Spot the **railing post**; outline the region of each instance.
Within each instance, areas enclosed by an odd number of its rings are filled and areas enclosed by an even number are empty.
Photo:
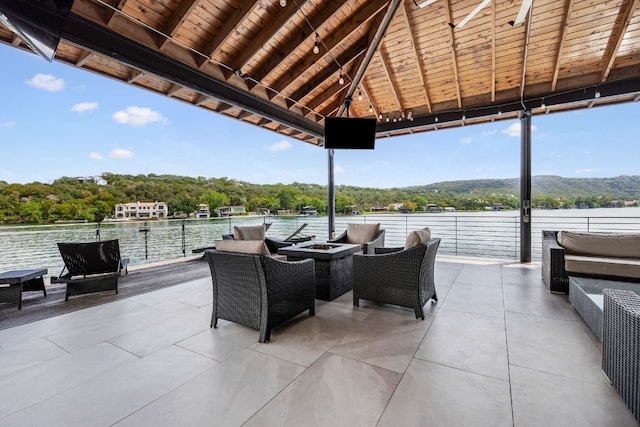
[[[181,228],[182,234],[182,249],[183,257],[186,257],[186,243],[185,226],[185,222],[186,221],[182,220]]]
[[[458,255],[458,218],[456,215],[454,225],[455,223],[455,254]]]

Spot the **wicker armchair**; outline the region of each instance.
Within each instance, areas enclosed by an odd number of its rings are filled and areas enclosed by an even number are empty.
[[[213,303],[211,327],[216,328],[219,318],[260,330],[259,342],[269,342],[272,328],[307,310],[310,316],[315,315],[315,284],[314,261],[310,259],[294,262],[277,260],[267,256],[208,250],[205,254],[211,271],[213,290]]]
[[[94,242],[70,243],[57,243],[62,258],[65,264],[59,277],[51,277],[51,283],[66,283],[66,290],[65,301],[69,300],[69,296],[114,290],[118,294],[118,279],[122,273],[127,273],[128,258],[121,258],[118,239]]]
[[[382,248],[384,245],[385,233],[385,229],[380,229],[371,241],[361,244],[362,248],[362,253],[367,254],[374,254],[377,247],[378,248]],[[327,240],[327,242],[338,243],[349,243],[347,233],[347,229],[343,233],[333,239]]]
[[[440,238],[434,238],[414,247],[408,249],[398,248],[378,248],[375,255],[365,254],[354,254],[353,259],[354,272],[353,305],[359,307],[359,299],[363,299],[413,308],[417,319],[424,319],[423,306],[431,299],[437,302],[437,296],[434,280],[435,256],[440,243]]]
[[[639,388],[640,380],[640,296],[632,291],[615,289],[604,289],[604,306],[602,344],[602,369],[628,406],[638,422],[640,422],[640,392]]]

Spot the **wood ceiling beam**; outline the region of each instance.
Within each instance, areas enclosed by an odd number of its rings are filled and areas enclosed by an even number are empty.
[[[383,65],[383,70],[386,77],[391,87],[392,92],[397,104],[400,113],[403,109],[401,96],[394,77],[393,72],[389,65],[389,57],[384,46],[383,48],[379,49],[377,53]]]
[[[617,33],[612,32],[609,41],[608,46],[605,52],[609,52],[605,56],[605,66],[602,73],[601,82],[605,82],[606,81],[613,66],[618,52],[623,39],[633,15],[633,13],[637,7],[640,0],[630,0],[627,4],[622,20],[618,28]]]
[[[115,18],[119,15],[117,11],[121,11],[124,7],[127,1],[128,0],[121,0],[119,1],[113,2],[109,2],[110,4],[113,3],[112,5],[114,9],[107,8],[105,19],[105,23],[107,27],[111,27]]]
[[[17,34],[13,33],[12,32],[11,41],[11,45],[15,47],[18,47],[20,44],[22,40]]]
[[[81,52],[76,60],[75,65],[78,67],[83,67],[90,60],[92,56],[92,52],[88,51],[89,50],[85,50]]]
[[[494,103],[495,102],[496,88],[496,11],[495,2],[492,1],[491,4],[491,61],[491,102]]]
[[[418,66],[418,74],[425,98],[428,112],[432,111],[428,87],[428,85],[424,77],[424,65],[419,54],[416,40],[414,35],[413,26],[410,21],[406,6],[403,2],[400,7],[400,12],[399,16],[405,24],[407,30],[407,34],[411,43],[412,49],[411,51]]]
[[[462,102],[460,85],[456,53],[455,48],[455,38],[454,34],[453,29],[450,25],[446,25],[449,42],[452,65],[454,76],[456,88],[456,94],[457,98],[458,108],[462,108]],[[449,2],[451,0],[444,0],[446,18],[448,23],[452,22],[453,20]]]
[[[295,100],[300,101],[329,79],[333,77],[337,81],[335,76],[339,69],[335,62],[333,61],[327,63],[325,67],[321,70],[309,81],[293,93],[290,97]],[[345,64],[345,65],[351,62],[356,58],[362,56],[366,50],[367,46],[367,38],[363,37],[346,51],[344,52],[336,59],[338,63]],[[315,107],[308,106],[312,109]]]
[[[527,25],[525,33],[524,48],[522,64],[522,71],[520,89],[520,99],[524,99],[524,94],[526,82],[526,74],[528,54],[529,44],[531,29],[531,25],[534,5],[532,3],[529,9],[528,14],[527,21]]]
[[[161,43],[159,47],[162,50],[165,46],[175,35],[187,18],[196,7],[198,4],[199,0],[182,0],[178,7],[163,26],[161,32],[167,36]]]
[[[263,47],[271,39],[290,21],[293,15],[297,13],[296,5],[294,1],[289,1],[286,7],[282,8],[278,5],[274,6],[281,9],[274,16],[268,27],[261,30],[257,36],[252,38],[251,42],[244,48],[230,65],[234,70],[241,70]],[[302,8],[306,2],[311,0],[307,0],[299,6]]]
[[[367,2],[365,6],[359,9],[349,21],[347,25],[343,25],[338,28],[339,29],[323,40],[323,46],[330,52],[359,29],[363,25],[375,17],[387,4],[389,0],[372,0]],[[282,92],[317,62],[321,59],[310,51],[302,57],[299,61],[284,74],[278,78],[273,86],[277,92]]]
[[[172,97],[183,88],[181,87],[183,86],[176,84],[171,83],[167,91],[165,93],[166,96]]]
[[[253,113],[245,110],[243,110],[235,117],[239,120],[243,120],[250,117],[254,115]]]
[[[572,14],[573,9],[575,2],[572,0],[566,0],[565,5],[565,14],[563,19],[563,23],[561,29],[561,36],[557,53],[556,58],[553,77],[551,83],[551,92],[555,92],[559,76],[559,72],[563,55],[565,50],[566,45],[565,43]]]
[[[201,106],[204,103],[210,99],[210,97],[204,94],[199,94],[194,101],[193,104],[197,106]]]
[[[256,80],[261,81],[271,72],[282,64],[282,62],[293,54],[299,51],[301,45],[310,37],[315,37],[315,33],[318,33],[318,29],[338,11],[342,8],[344,3],[333,1],[326,7],[322,8],[318,14],[310,18],[310,25],[303,21],[303,27],[294,32],[293,37],[288,41],[287,45],[279,48],[270,56],[266,63],[261,66],[259,71],[252,76]],[[321,53],[315,55],[320,59],[323,55],[324,45],[320,42]],[[322,41],[322,36],[319,40]]]
[[[243,22],[259,2],[260,1],[249,1],[245,0],[241,2],[241,7],[235,10],[235,12],[229,17],[227,19],[222,27],[218,28],[213,37],[205,42],[201,51],[210,58],[213,57],[216,52],[232,35],[236,33],[235,29]],[[203,57],[199,57],[197,60],[198,67],[201,68],[209,60]]]
[[[131,84],[135,82],[138,79],[143,76],[143,72],[139,70],[135,69],[132,69],[128,79],[127,78],[127,83]]]

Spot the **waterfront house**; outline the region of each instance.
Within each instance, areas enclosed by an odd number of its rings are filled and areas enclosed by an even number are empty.
[[[164,219],[167,217],[168,207],[165,202],[141,202],[136,202],[121,204],[116,204],[115,207],[114,218],[119,219]]]
[[[237,215],[242,215],[246,214],[246,210],[244,206],[224,206],[216,208],[216,212],[218,217],[225,217]]]
[[[210,218],[210,214],[209,205],[207,204],[198,204],[197,209],[194,215],[196,219],[206,219]]]

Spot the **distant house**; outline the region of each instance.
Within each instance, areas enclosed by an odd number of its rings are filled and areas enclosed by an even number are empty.
[[[107,181],[105,180],[100,176],[89,176],[87,177],[78,177],[77,179],[79,183],[83,183],[87,182],[90,183],[94,183],[101,186],[107,185]]]
[[[270,209],[266,208],[257,208],[255,212],[256,212],[257,215],[271,215],[271,213]]]
[[[304,206],[300,212],[303,215],[309,215],[314,216],[318,214],[317,210],[315,207],[311,206]]]
[[[195,213],[195,218],[198,219],[206,219],[210,218],[210,214],[209,205],[207,204],[198,204],[197,209]]]
[[[241,215],[246,214],[246,210],[244,206],[222,206],[224,207],[220,207],[216,208],[217,216],[220,217],[225,217],[237,215]]]
[[[166,202],[141,202],[137,202],[122,204],[116,204],[115,209],[114,218],[119,219],[153,219],[151,218],[163,219],[167,217],[168,208]]]

